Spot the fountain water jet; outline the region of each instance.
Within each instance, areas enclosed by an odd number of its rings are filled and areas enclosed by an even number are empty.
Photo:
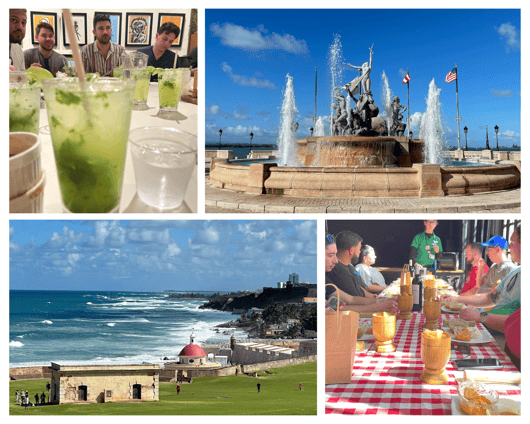
[[[319,116],[316,121],[314,131],[314,136],[318,137],[321,136],[325,136],[324,120],[323,119],[321,116]]]
[[[342,85],[343,58],[342,49],[341,38],[339,34],[335,34],[333,43],[330,47],[328,56],[328,60],[331,78],[330,103],[330,135],[332,135],[332,123],[335,98],[335,87]]]
[[[384,105],[384,110],[381,117],[386,120],[387,124],[387,129],[389,135],[391,130],[392,106],[393,94],[390,88],[388,78],[383,70],[382,79],[382,94]]]
[[[296,164],[296,115],[298,112],[295,103],[293,80],[291,76],[287,74],[287,80],[286,87],[284,91],[284,98],[282,104],[281,111],[280,130],[278,142],[278,157],[281,164],[291,166]]]
[[[426,112],[423,114],[420,126],[420,139],[424,139],[424,162],[432,164],[446,165],[443,153],[445,142],[441,116],[440,89],[437,88],[433,79],[429,85]]]

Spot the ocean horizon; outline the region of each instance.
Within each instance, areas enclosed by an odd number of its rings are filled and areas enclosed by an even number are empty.
[[[240,340],[248,336],[243,330],[221,329],[218,333],[214,326],[236,319],[232,313],[199,308],[207,299],[186,299],[168,298],[169,293],[196,293],[213,294],[218,291],[181,291],[151,292],[95,291],[10,290],[9,367],[49,366],[52,361],[63,365],[82,364],[120,364],[163,363],[165,357],[176,358],[182,348],[190,342],[190,334],[195,334],[198,344],[213,343],[228,343],[232,333]]]

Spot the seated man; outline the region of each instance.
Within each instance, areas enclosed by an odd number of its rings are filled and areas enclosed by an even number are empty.
[[[468,273],[466,281],[464,285],[458,294],[465,296],[476,294],[478,290],[477,285],[477,281],[478,275],[483,276],[489,269],[488,265],[486,265],[482,257],[482,247],[481,243],[471,243],[466,246],[465,255],[466,262],[471,264],[472,268]],[[479,275],[479,268],[481,272]]]
[[[392,300],[387,300],[379,302],[374,295],[367,292],[363,289],[361,276],[356,272],[354,268],[349,266],[352,261],[357,262],[359,257],[362,241],[361,237],[350,231],[342,231],[337,235],[336,240],[337,257],[338,261],[331,271],[326,273],[326,283],[330,282],[338,287],[341,303],[344,301],[348,304],[340,309],[345,310],[352,310],[358,312],[371,312],[388,311],[394,313],[398,311],[397,303]],[[326,287],[326,296],[331,297],[336,290],[331,287]]]
[[[383,275],[376,269],[372,267],[376,259],[375,251],[370,245],[365,245],[361,248],[360,255],[360,263],[355,266],[355,270],[360,274],[364,288],[371,293],[377,294],[383,291],[386,287]]]
[[[477,278],[477,283],[478,293],[488,293],[500,283],[511,271],[517,267],[508,257],[507,253],[508,243],[504,237],[500,236],[493,236],[488,242],[482,243],[482,247],[486,247],[486,253],[488,257],[493,264],[484,276],[480,269],[481,264],[479,264],[479,270]]]
[[[180,35],[180,28],[172,22],[163,23],[158,30],[156,36],[156,40],[153,46],[149,46],[137,50],[149,56],[148,61],[148,66],[152,66],[156,68],[174,68],[176,54],[170,50],[170,48],[175,39]],[[151,76],[151,81],[158,81],[158,75]]]
[[[96,39],[93,43],[83,46],[80,51],[85,73],[96,73],[103,77],[113,75],[113,69],[120,66],[121,57],[124,51],[124,47],[111,42],[112,34],[112,28],[109,15],[103,14],[96,14],[93,19],[93,33]]]
[[[460,296],[442,295],[442,301],[450,301],[463,303],[473,308],[466,308],[460,311],[459,316],[463,319],[482,323],[491,329],[503,332],[504,324],[509,315],[514,312],[520,307],[521,297],[521,266],[518,266],[507,275],[498,286],[487,293],[478,294],[470,296]],[[520,223],[515,229],[510,238],[510,251],[513,261],[520,263],[521,259],[521,254]],[[489,308],[493,308],[488,311],[480,311],[474,308]]]
[[[64,56],[53,50],[55,42],[55,36],[53,26],[45,22],[40,22],[36,28],[37,39],[39,43],[39,47],[30,49],[24,51],[25,64],[26,68],[33,66],[42,67],[48,70],[55,77],[58,71],[62,71],[63,69],[68,63]]]

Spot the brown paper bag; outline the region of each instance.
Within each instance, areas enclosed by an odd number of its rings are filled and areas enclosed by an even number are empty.
[[[352,370],[356,351],[357,335],[359,320],[359,314],[352,311],[340,311],[336,312],[326,312],[325,346],[326,344],[325,364],[326,372],[325,377],[325,384],[345,384],[350,383]],[[334,284],[325,284],[334,287],[337,291],[338,305],[340,305],[340,299],[338,289]]]

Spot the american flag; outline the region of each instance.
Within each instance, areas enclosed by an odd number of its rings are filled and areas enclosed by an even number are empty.
[[[409,74],[407,72],[407,74],[403,80],[402,82],[403,84],[407,84],[410,80],[411,78]]]
[[[457,79],[457,70],[456,66],[453,70],[448,73],[445,79],[445,81],[449,83]]]

